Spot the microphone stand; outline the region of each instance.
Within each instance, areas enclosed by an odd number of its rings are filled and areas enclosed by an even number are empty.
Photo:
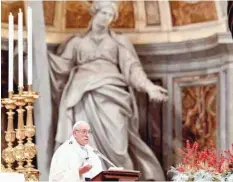
[[[97,150],[93,150],[94,153],[96,154],[100,157],[107,162],[112,166],[116,168],[118,168],[108,159],[106,158],[108,157],[106,157],[101,153]]]

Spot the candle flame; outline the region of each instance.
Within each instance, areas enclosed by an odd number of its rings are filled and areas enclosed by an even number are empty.
[[[20,7],[19,12],[22,12]]]
[[[12,16],[12,13],[10,11],[10,16]]]

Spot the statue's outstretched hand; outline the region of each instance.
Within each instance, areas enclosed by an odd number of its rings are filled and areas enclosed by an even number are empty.
[[[148,93],[150,101],[159,102],[167,101],[168,99],[167,90],[159,86],[155,85],[153,85],[148,91]]]

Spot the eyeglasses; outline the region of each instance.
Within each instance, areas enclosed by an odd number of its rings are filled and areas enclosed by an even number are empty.
[[[92,131],[90,130],[75,130],[77,131],[84,135],[85,134],[92,134]]]

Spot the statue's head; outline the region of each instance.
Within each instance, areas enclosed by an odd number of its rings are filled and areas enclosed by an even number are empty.
[[[112,21],[118,20],[117,19],[119,14],[118,12],[118,8],[119,2],[117,1],[100,1],[97,0],[93,2],[91,6],[90,11],[93,17],[93,19],[92,23],[98,26],[108,27]]]

